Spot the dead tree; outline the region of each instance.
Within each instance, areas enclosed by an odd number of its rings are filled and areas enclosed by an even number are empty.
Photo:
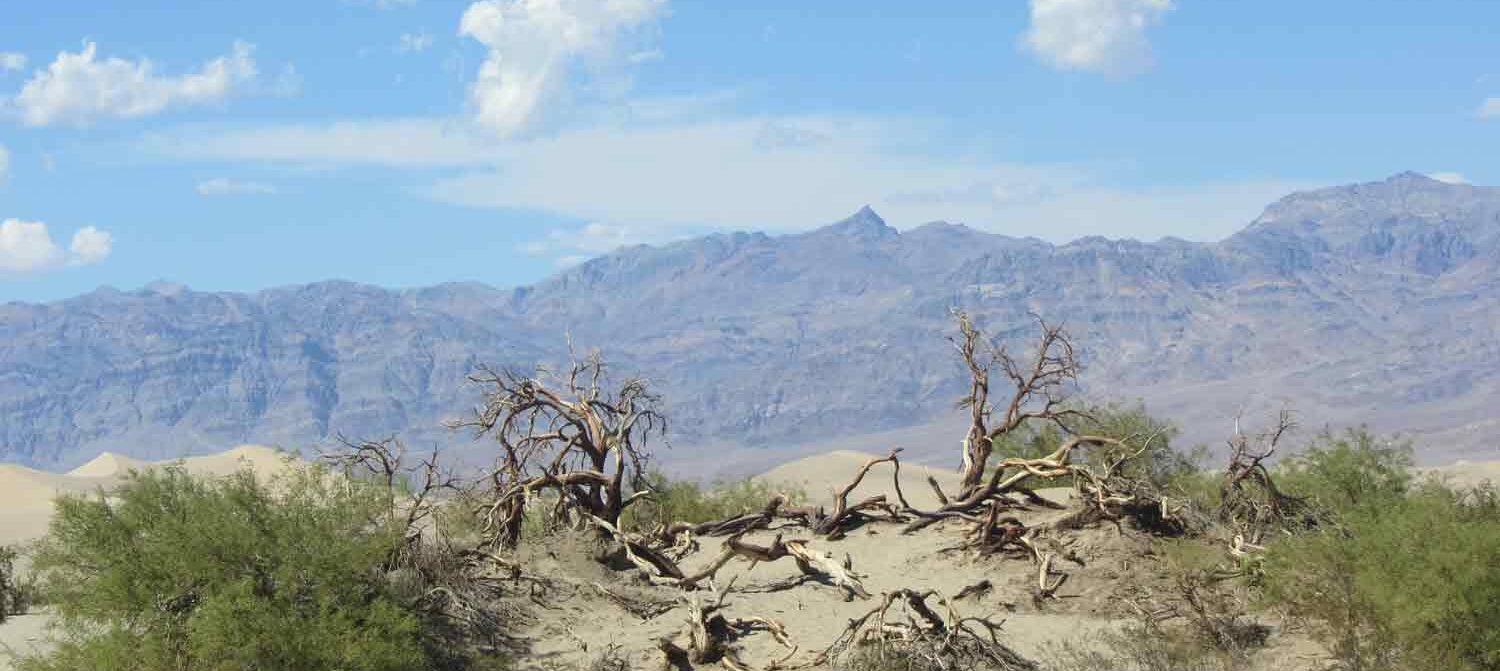
[[[553,518],[578,520],[585,514],[616,525],[628,505],[649,492],[627,493],[644,473],[648,438],[665,430],[665,422],[658,410],[660,401],[643,379],[630,377],[612,389],[606,389],[606,366],[597,351],[580,361],[574,358],[565,374],[556,377],[541,367],[532,375],[483,367],[468,379],[484,388],[484,400],[471,419],[455,424],[496,440],[501,448],[495,466],[486,478],[490,492],[484,515],[486,537],[495,544],[512,547],[520,538],[522,521],[537,493],[548,489],[555,494]]]
[[[950,339],[965,364],[970,377],[970,391],[959,403],[970,411],[970,426],[963,443],[960,489],[958,498],[968,498],[981,488],[996,442],[1030,421],[1058,422],[1078,412],[1063,408],[1066,386],[1075,382],[1080,369],[1070,337],[1061,325],[1052,325],[1037,317],[1041,332],[1034,352],[1028,359],[1018,360],[1005,347],[988,340],[965,311],[953,310],[960,332],[958,337]],[[1011,392],[998,416],[990,400],[992,370],[998,367],[1012,386]]]
[[[456,478],[440,464],[440,453],[434,450],[412,464],[404,443],[393,437],[377,440],[352,441],[339,436],[340,449],[320,455],[321,460],[335,468],[351,486],[371,486],[381,492],[388,507],[373,512],[376,524],[393,524],[401,533],[401,542],[393,545],[383,567],[389,577],[416,589],[417,595],[409,605],[428,619],[433,631],[450,649],[486,652],[519,650],[522,642],[511,633],[527,617],[504,599],[503,579],[494,572],[497,565],[489,555],[469,547],[458,547],[430,523],[443,495],[458,490]]]
[[[1276,452],[1282,439],[1296,426],[1289,410],[1279,411],[1275,426],[1254,435],[1247,435],[1241,429],[1240,420],[1236,418],[1233,435],[1228,441],[1230,456],[1220,487],[1219,520],[1237,527],[1239,541],[1232,547],[1231,552],[1241,552],[1247,542],[1250,548],[1263,540],[1265,533],[1273,527],[1288,522],[1303,512],[1306,507],[1303,500],[1285,493],[1278,488],[1265,464]]]
[[[420,460],[415,467],[407,466],[407,446],[394,436],[378,440],[351,441],[340,434],[337,439],[341,447],[336,451],[320,455],[321,459],[350,479],[357,481],[373,481],[388,493],[390,521],[399,523],[406,532],[408,545],[421,535],[423,522],[433,513],[436,498],[457,488],[457,479],[440,465],[440,454],[436,449]]]

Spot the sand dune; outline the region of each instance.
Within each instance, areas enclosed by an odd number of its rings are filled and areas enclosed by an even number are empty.
[[[26,543],[44,535],[51,517],[53,498],[65,494],[86,494],[115,487],[131,470],[145,470],[175,464],[196,475],[219,476],[232,473],[243,468],[249,468],[262,476],[269,476],[287,467],[287,454],[265,446],[243,445],[218,454],[155,462],[143,461],[107,452],[65,474],[50,473],[11,464],[0,464],[0,544]]]
[[[862,466],[870,460],[884,456],[852,450],[838,450],[795,460],[776,467],[756,477],[770,483],[783,483],[801,488],[811,500],[820,501],[826,500],[847,485]],[[937,508],[939,503],[928,482],[929,478],[936,481],[946,494],[953,494],[960,488],[958,471],[902,462],[900,473],[901,492],[912,505],[924,509]],[[891,465],[881,464],[873,468],[849,496],[851,502],[884,493],[890,501],[897,501]],[[1071,490],[1055,487],[1040,493],[1064,504]]]

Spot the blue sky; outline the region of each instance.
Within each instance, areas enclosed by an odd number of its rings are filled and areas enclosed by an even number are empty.
[[[939,219],[1061,242],[1085,235],[1216,240],[1238,229],[1270,201],[1293,189],[1380,178],[1408,169],[1480,185],[1500,181],[1500,3],[1477,1],[1010,0],[1005,2],[671,2],[667,0],[340,0],[177,2],[6,2],[0,20],[0,300],[53,300],[109,285],[128,290],[164,278],[202,289],[245,290],[332,278],[406,287],[470,279],[503,286],[527,283],[621,244],[662,242],[715,230],[799,231],[839,219],[868,202],[900,229]]]

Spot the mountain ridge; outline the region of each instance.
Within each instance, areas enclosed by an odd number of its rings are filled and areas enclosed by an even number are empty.
[[[1291,402],[1311,420],[1415,430],[1428,454],[1472,455],[1498,433],[1483,410],[1500,400],[1500,341],[1492,316],[1500,307],[1500,188],[1445,184],[1410,172],[1384,180],[1303,192],[1280,199],[1240,231],[1216,242],[1088,237],[1062,244],[995,234],[941,221],[897,231],[867,206],[842,221],[796,234],[720,233],[665,245],[625,247],[526,286],[502,289],[470,281],[396,290],[336,280],[243,293],[194,291],[168,282],[129,292],[103,289],[53,303],[0,305],[0,418],[0,459],[63,467],[105,448],[133,457],[156,458],[243,442],[312,445],[340,433],[363,436],[401,432],[419,444],[464,442],[438,427],[477,398],[462,379],[478,363],[521,366],[561,360],[565,332],[581,347],[602,346],[618,367],[656,379],[669,404],[678,444],[782,446],[912,426],[941,419],[961,390],[961,373],[946,346],[949,307],[964,306],[1001,338],[1024,344],[1033,312],[1068,324],[1085,353],[1085,392],[1093,397],[1139,398],[1184,425],[1188,437],[1213,441],[1235,410]]]

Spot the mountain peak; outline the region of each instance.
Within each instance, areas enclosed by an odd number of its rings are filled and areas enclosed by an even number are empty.
[[[898,231],[887,224],[869,205],[865,205],[852,215],[845,219],[830,225],[821,230],[853,237],[869,239],[876,239],[892,237],[899,235]]]

